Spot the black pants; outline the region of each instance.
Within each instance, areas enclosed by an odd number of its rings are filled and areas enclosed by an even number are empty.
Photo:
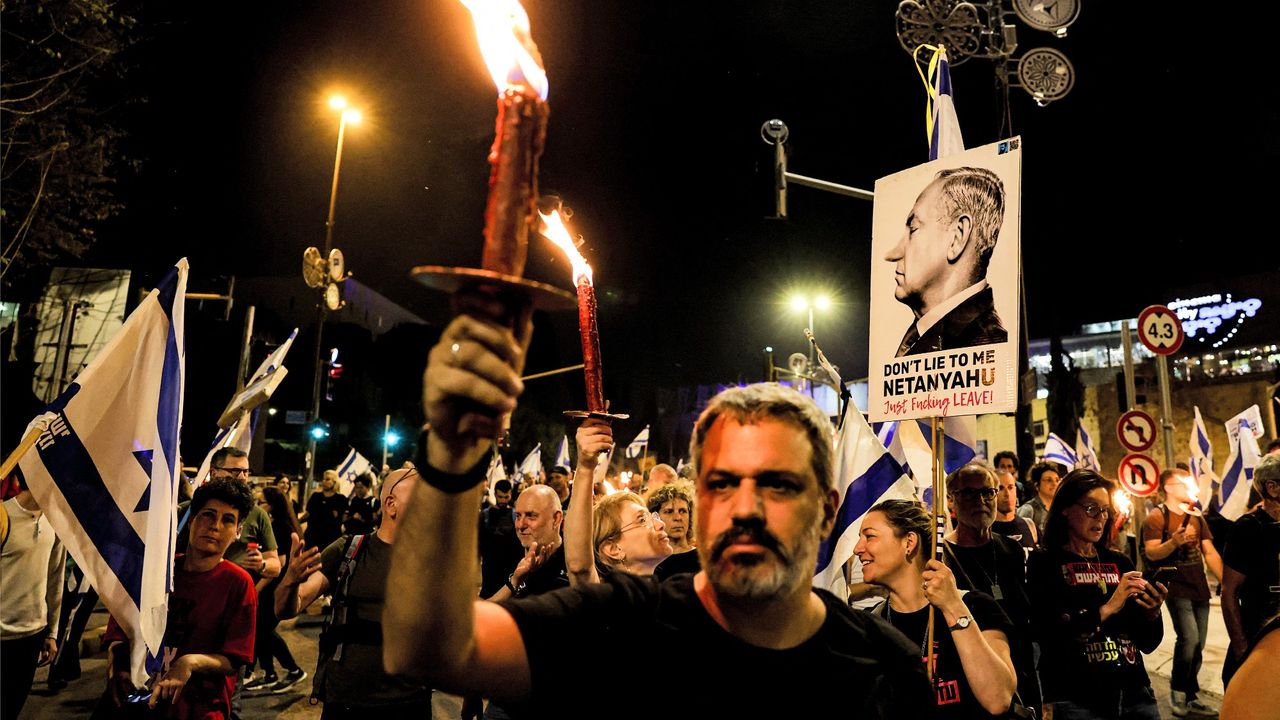
[[[274,610],[274,591],[276,583],[272,582],[264,589],[259,599],[255,633],[255,654],[258,665],[268,675],[275,674],[274,660],[279,660],[285,671],[297,671],[299,667],[293,656],[289,647],[277,629],[279,622]]]
[[[64,592],[59,626],[62,630],[62,636],[59,642],[57,654],[50,670],[49,677],[50,681],[79,679],[81,675],[79,650],[82,636],[99,598],[94,588],[88,584],[81,571],[76,567],[68,577]]]
[[[29,637],[0,641],[0,720],[16,720],[28,697],[33,681],[41,649],[44,643],[46,631],[43,630]]]
[[[432,716],[432,703],[429,695],[425,699],[390,706],[352,706],[335,703],[324,703],[321,720],[369,720],[373,718],[380,720],[429,720]]]

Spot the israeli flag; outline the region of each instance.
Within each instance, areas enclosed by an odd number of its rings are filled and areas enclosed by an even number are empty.
[[[627,458],[634,458],[639,457],[647,451],[647,446],[649,442],[649,426],[646,425],[624,451]]]
[[[252,410],[239,413],[235,420],[225,428],[219,428],[212,445],[198,468],[193,485],[197,487],[208,479],[214,454],[219,450],[228,447],[234,447],[249,454],[252,444],[252,439],[257,427],[262,404],[267,400],[278,386],[278,382],[272,383],[265,382],[279,372],[279,377],[273,379],[281,381],[287,372],[283,365],[284,359],[299,331],[296,327],[287,339],[264,359],[246,384],[246,388],[262,387],[261,394],[246,403],[255,403]],[[232,400],[234,405],[239,398]]]
[[[184,382],[184,309],[188,264],[183,258],[133,312],[117,333],[76,380],[29,426],[44,428],[35,446],[19,460],[29,488],[50,520],[52,527],[131,641],[130,667],[134,684],[141,688],[162,663],[154,656],[163,641],[167,618],[167,593],[171,590],[176,521],[176,483],[179,477],[179,443]]]
[[[568,467],[572,468],[569,452],[569,447],[566,434],[559,444],[554,465]]]
[[[486,481],[488,498],[490,506],[497,506],[494,484],[499,480],[508,478],[500,455],[495,444],[489,466],[486,473]]]
[[[1201,508],[1208,508],[1211,501],[1216,502],[1221,482],[1214,469],[1213,452],[1207,430],[1198,407],[1194,405],[1194,422],[1190,437],[1190,455],[1189,468],[1199,487],[1199,500]]]
[[[844,566],[853,555],[863,519],[872,506],[886,499],[915,499],[915,486],[904,468],[887,450],[856,407],[848,407],[836,443],[835,486],[839,493],[835,528],[819,547],[813,585],[830,591],[842,599],[847,597],[847,585],[843,570]]]
[[[339,492],[350,497],[353,488],[355,478],[367,472],[373,472],[373,467],[370,461],[353,448],[350,448],[348,453],[340,464],[335,469],[339,477]]]
[[[929,160],[934,160],[954,153],[963,152],[965,147],[953,99],[949,65],[944,48],[940,48],[930,63],[930,95],[932,102],[929,120]]]
[[[1042,459],[1046,461],[1056,462],[1062,464],[1069,470],[1077,466],[1078,458],[1075,452],[1062,438],[1051,432],[1046,443]]]
[[[1089,434],[1081,424],[1078,425],[1075,451],[1077,459],[1077,466],[1097,472],[1101,473],[1101,467],[1091,441]]]
[[[1232,446],[1231,452],[1226,461],[1219,491],[1220,513],[1226,519],[1234,521],[1246,512],[1249,492],[1253,482],[1254,471],[1261,459],[1261,452],[1245,420],[1239,428],[1237,440]]]
[[[878,434],[879,438],[893,457],[916,482],[917,495],[926,505],[933,506],[932,491],[933,456],[931,423],[922,420],[889,421],[882,425]],[[976,456],[977,428],[975,416],[947,417],[943,423],[943,464],[946,473],[951,473],[973,460]]]
[[[520,464],[516,471],[531,479],[536,479],[541,473],[543,469],[541,459],[541,455],[540,442],[528,454]]]

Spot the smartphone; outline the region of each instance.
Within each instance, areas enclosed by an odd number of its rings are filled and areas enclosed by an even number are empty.
[[[1177,568],[1169,566],[1161,566],[1161,567],[1145,569],[1143,573],[1143,578],[1149,582],[1158,582],[1167,586],[1170,581],[1176,576],[1178,572]]]

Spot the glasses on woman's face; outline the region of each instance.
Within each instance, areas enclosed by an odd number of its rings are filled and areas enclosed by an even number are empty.
[[[1105,514],[1109,519],[1113,513],[1112,508],[1094,503],[1077,503],[1076,506],[1082,509],[1085,514],[1090,518],[1096,518],[1100,515]]]
[[[642,515],[638,517],[636,521],[625,525],[619,530],[619,533],[624,533],[628,530],[646,525],[655,528],[658,517],[656,513],[651,513],[647,511],[642,511]]]
[[[972,502],[980,497],[983,501],[989,501],[995,498],[997,493],[997,489],[993,487],[986,487],[982,488],[966,488],[954,491],[954,495],[959,499],[969,502]]]

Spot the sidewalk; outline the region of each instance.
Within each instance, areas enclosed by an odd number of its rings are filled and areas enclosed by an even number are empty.
[[[1222,671],[1229,641],[1222,614],[1219,597],[1213,596],[1210,601],[1209,629],[1198,679],[1203,694],[1211,694],[1206,702],[1215,707],[1220,706],[1223,692]],[[1159,697],[1164,717],[1172,717],[1168,710],[1168,681],[1171,673],[1176,635],[1167,609],[1162,609],[1161,615],[1164,622],[1164,635],[1160,646],[1153,652],[1145,657],[1145,663],[1154,685],[1163,697]]]

